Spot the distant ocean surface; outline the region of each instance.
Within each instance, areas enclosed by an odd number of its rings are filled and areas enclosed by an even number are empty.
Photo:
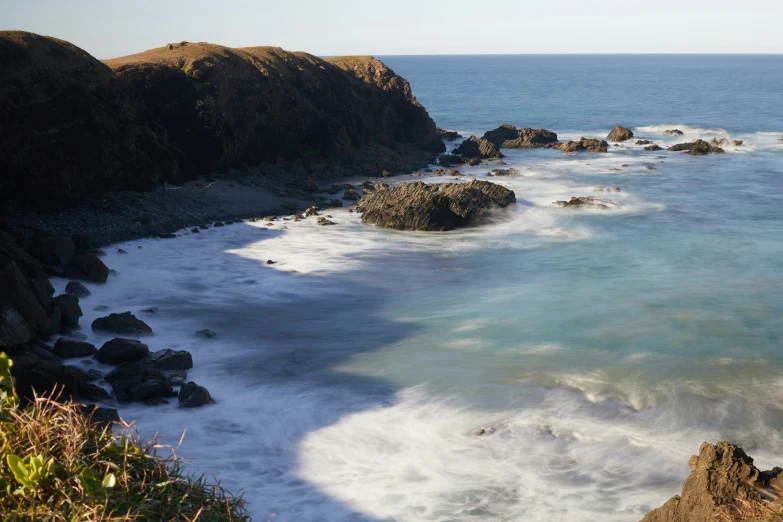
[[[701,442],[727,438],[741,445],[765,469],[783,462],[783,56],[584,56],[381,57],[410,82],[414,93],[440,127],[479,135],[503,123],[551,129],[563,139],[604,136],[617,124],[632,128],[636,138],[603,154],[567,154],[554,150],[508,150],[504,159],[520,176],[487,178],[515,190],[518,206],[490,215],[481,226],[448,233],[393,232],[367,226],[345,208],[328,211],[338,226],[318,227],[313,220],[237,224],[164,241],[153,239],[127,243],[125,256],[109,253],[106,263],[118,272],[110,284],[92,289],[91,305],[124,303],[134,312],[153,307],[151,349],[183,347],[193,353],[195,367],[188,378],[208,388],[219,403],[194,411],[130,405],[120,411],[147,435],[158,432],[173,445],[187,428],[179,454],[232,489],[244,488],[256,520],[282,522],[635,521],[679,491]],[[743,140],[743,146],[726,146],[726,154],[697,157],[667,151],[647,152],[633,141],[646,138],[664,146],[697,138]],[[560,208],[551,203],[573,196],[599,196],[617,204],[604,211]],[[494,164],[460,168],[463,179],[484,178]],[[192,333],[205,327],[218,333],[218,339],[198,339]],[[85,310],[85,325],[103,312]],[[664,129],[683,130],[683,137],[664,136]],[[620,188],[620,192],[598,192],[597,186]]]

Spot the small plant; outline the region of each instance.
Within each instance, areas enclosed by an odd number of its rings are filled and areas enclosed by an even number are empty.
[[[128,521],[134,520],[159,521],[245,522],[250,520],[243,498],[233,496],[219,485],[208,482],[204,476],[194,477],[188,474],[182,462],[173,452],[167,457],[156,454],[162,446],[155,440],[145,443],[131,426],[123,422],[111,427],[94,424],[81,405],[56,401],[57,397],[37,397],[25,407],[21,407],[14,392],[10,359],[0,352],[0,480],[0,520],[17,522]]]

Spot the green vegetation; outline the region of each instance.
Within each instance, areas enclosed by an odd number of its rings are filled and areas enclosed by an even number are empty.
[[[0,510],[0,520],[25,522],[42,521],[62,522],[95,521],[250,521],[244,500],[227,492],[217,484],[208,483],[203,476],[194,478],[186,473],[181,461],[173,454],[169,457],[157,456],[157,450],[164,448],[154,440],[146,443],[125,423],[116,424],[114,429],[91,422],[83,407],[69,402],[56,402],[53,398],[39,397],[23,408],[15,394],[10,372],[12,361],[0,351]]]

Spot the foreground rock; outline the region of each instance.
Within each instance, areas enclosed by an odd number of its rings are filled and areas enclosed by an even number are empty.
[[[193,382],[187,382],[182,385],[178,395],[179,407],[186,408],[200,407],[215,402],[206,388]]]
[[[606,140],[616,142],[621,142],[629,140],[633,138],[634,136],[633,132],[628,128],[623,127],[618,125],[607,135]]]
[[[715,519],[716,511],[735,505],[740,501],[764,502],[761,491],[771,487],[780,487],[783,483],[780,467],[772,471],[762,472],[753,465],[753,460],[742,449],[727,441],[721,441],[714,445],[705,442],[700,448],[698,456],[692,456],[689,462],[691,473],[682,486],[681,494],[673,497],[662,506],[649,513],[643,518],[642,522],[707,522]]]
[[[478,158],[483,159],[502,158],[503,156],[493,143],[485,139],[474,136],[470,136],[470,137],[454,149],[453,153],[464,158]]]
[[[722,148],[700,139],[699,139],[694,142],[683,143],[674,145],[667,149],[671,151],[684,151],[692,155],[720,154],[726,152]]]
[[[514,149],[525,148],[552,148],[558,141],[557,133],[544,129],[538,129],[526,128],[518,129],[511,125],[505,124],[493,130],[486,132],[482,138],[492,143],[499,148],[510,148]]]
[[[407,183],[398,186],[380,189],[357,204],[357,210],[362,212],[362,222],[399,230],[444,231],[467,225],[481,213],[495,207],[505,207],[516,201],[514,192],[500,185],[475,179],[468,183],[455,183],[427,184],[420,182]]]
[[[591,139],[582,137],[577,141],[572,140],[564,143],[558,143],[552,147],[567,153],[576,152],[581,152],[604,153],[608,152],[608,143],[603,140]]]
[[[94,331],[101,331],[119,334],[127,334],[131,335],[144,334],[153,334],[152,329],[145,323],[137,318],[128,311],[120,314],[110,314],[109,316],[98,318],[93,321],[91,326]]]

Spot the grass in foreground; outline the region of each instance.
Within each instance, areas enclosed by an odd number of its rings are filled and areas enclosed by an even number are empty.
[[[129,425],[122,423],[111,428],[99,426],[90,422],[78,405],[58,402],[41,396],[23,408],[14,394],[10,371],[10,361],[4,353],[0,353],[0,489],[0,521],[42,521],[61,522],[91,521],[250,521],[243,497],[234,497],[219,485],[207,482],[205,478],[188,475],[173,450],[170,457],[160,457],[156,452],[164,447],[153,441],[144,443]]]
[[[717,518],[720,522],[783,522],[783,503],[781,503],[781,492],[777,491],[771,502],[750,502],[746,500],[740,501],[736,507],[722,509]]]

